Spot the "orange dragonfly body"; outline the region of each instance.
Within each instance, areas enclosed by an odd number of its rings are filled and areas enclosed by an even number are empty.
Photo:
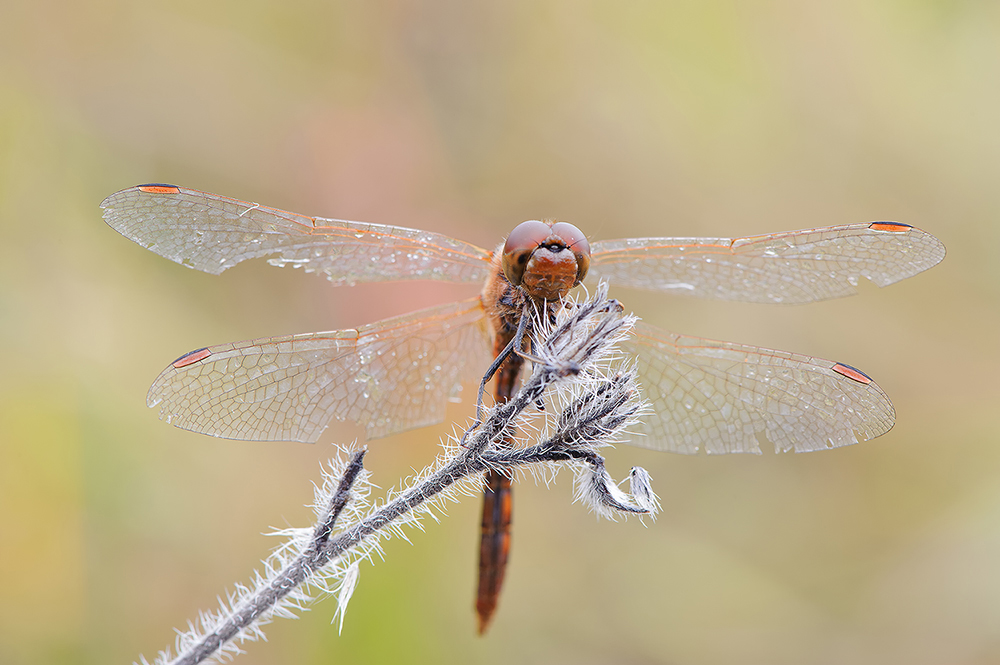
[[[862,276],[883,287],[928,269],[943,259],[945,247],[932,235],[903,223],[879,221],[741,238],[640,238],[594,242],[589,244],[575,228],[565,223],[525,222],[494,252],[436,233],[390,226],[311,217],[176,186],[155,184],[132,187],[109,196],[102,204],[105,220],[122,235],[175,262],[216,275],[247,259],[266,257],[273,266],[291,265],[323,274],[335,285],[414,278],[485,284],[480,297],[431,308],[349,330],[294,335],[225,344],[192,351],[170,364],[152,384],[146,402],[170,423],[184,429],[231,439],[315,442],[334,418],[362,424],[369,440],[444,421],[445,403],[467,383],[478,382],[491,361],[511,342],[520,306],[527,298],[551,307],[588,272],[614,285],[673,292],[704,298],[775,303],[801,303],[850,295]],[[623,350],[635,355],[642,389],[652,408],[631,444],[679,453],[760,453],[758,441],[765,437],[779,451],[810,451],[849,445],[885,434],[895,422],[890,399],[866,373],[845,364],[797,354],[670,333],[639,323]],[[496,605],[510,544],[511,480],[499,474],[486,474],[477,607],[480,633],[486,629]],[[517,386],[522,358],[511,354],[496,375],[494,397],[504,401]],[[543,252],[534,282],[512,265],[537,263],[535,249]],[[566,263],[552,258],[559,250]],[[562,277],[544,277],[562,269]]]

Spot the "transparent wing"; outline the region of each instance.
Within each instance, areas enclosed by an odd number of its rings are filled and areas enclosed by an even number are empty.
[[[428,279],[461,282],[482,282],[489,273],[490,253],[473,245],[439,234],[406,228],[304,216],[243,201],[171,185],[141,185],[111,195],[101,204],[106,222],[124,236],[172,261],[216,275],[245,260],[267,256],[272,265],[289,265],[324,274],[335,284],[413,279]]]
[[[848,445],[880,436],[893,427],[895,415],[889,398],[868,375],[846,365],[808,356],[669,333],[641,323],[636,326],[635,335],[622,344],[623,350],[636,354],[641,386],[654,411],[637,430],[646,435],[632,438],[633,445],[688,454],[704,451],[710,454],[735,453],[761,453],[757,442],[764,437],[780,452],[804,452]]]
[[[895,222],[872,222],[742,238],[639,238],[596,242],[592,244],[591,275],[608,280],[614,285],[669,291],[706,298],[752,302],[801,303],[855,294],[858,280],[863,277],[882,287],[912,276],[937,264],[945,256],[945,248],[937,238],[917,228]]]
[[[348,420],[364,425],[369,439],[444,421],[446,401],[457,394],[463,382],[478,382],[491,359],[484,312],[478,297],[382,321],[358,329],[261,339],[209,347],[182,356],[164,370],[149,389],[147,404],[160,407],[160,417],[183,429],[231,439],[316,441],[331,419]]]

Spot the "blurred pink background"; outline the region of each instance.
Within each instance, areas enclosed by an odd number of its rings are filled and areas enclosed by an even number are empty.
[[[275,543],[259,534],[273,527],[305,525],[319,462],[361,430],[334,425],[317,446],[216,440],[171,428],[143,404],[149,383],[170,360],[194,348],[238,339],[349,327],[476,293],[474,288],[433,284],[384,284],[335,289],[319,278],[253,261],[215,277],[181,268],[124,239],[103,224],[98,205],[107,194],[139,182],[170,182],[309,214],[427,228],[492,248],[517,221],[548,216],[571,220],[595,239],[643,235],[736,236],[879,219],[900,220],[937,234],[950,250],[940,267],[882,291],[866,284],[857,297],[797,307],[698,302],[623,290],[615,294],[645,320],[670,330],[818,355],[862,367],[894,398],[898,425],[883,438],[855,447],[811,454],[687,458],[621,446],[608,457],[616,478],[638,463],[650,470],[665,511],[655,523],[598,521],[572,499],[569,473],[550,488],[523,481],[517,489],[513,556],[499,612],[487,638],[474,638],[473,594],[479,500],[452,505],[448,519],[387,546],[386,562],[364,567],[340,637],[331,622],[336,602],[325,598],[298,621],[277,621],[239,663],[845,663],[1000,663],[1000,442],[997,332],[1000,321],[1000,198],[1000,4],[970,1],[601,3],[548,0],[533,2],[30,2],[6,0],[0,11],[0,663],[128,663],[172,643],[173,632],[251,571]],[[428,463],[450,424],[374,442],[366,464],[384,489]],[[450,406],[451,420],[464,424],[470,407]]]

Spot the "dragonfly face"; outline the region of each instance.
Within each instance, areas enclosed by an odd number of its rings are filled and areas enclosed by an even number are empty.
[[[587,274],[590,262],[590,248],[585,236],[577,227],[565,222],[545,222],[532,220],[521,223],[510,233],[503,246],[501,263],[504,275],[513,286],[519,287],[528,295],[534,298],[555,301],[565,297],[571,288],[579,284]]]
[[[217,274],[247,259],[266,257],[272,265],[292,265],[325,275],[334,284],[411,279],[431,279],[485,284],[483,296],[385,320],[356,329],[260,339],[208,347],[186,354],[166,368],[151,386],[146,402],[177,427],[232,439],[316,441],[334,417],[363,424],[370,439],[444,421],[444,403],[465,383],[478,382],[512,326],[498,323],[513,291],[552,303],[590,274],[618,285],[717,299],[778,303],[803,303],[852,294],[860,277],[883,287],[928,269],[943,259],[945,248],[934,236],[903,223],[878,221],[742,238],[637,238],[589,243],[578,228],[564,222],[525,222],[513,230],[498,255],[459,240],[427,231],[306,216],[173,185],[142,185],[111,194],[102,204],[107,223],[130,239],[182,265]],[[797,354],[670,333],[640,323],[622,350],[634,355],[645,397],[653,409],[632,444],[679,453],[759,453],[758,438],[767,438],[778,451],[804,452],[852,444],[882,435],[892,427],[895,415],[888,397],[868,375],[843,363]],[[484,513],[483,549],[497,553],[500,570],[486,570],[490,588],[477,599],[482,630],[496,601],[509,542],[510,500],[509,479],[487,478],[489,525]],[[515,386],[520,364],[510,361],[498,371],[496,397],[503,400]],[[486,528],[493,529],[487,549]]]

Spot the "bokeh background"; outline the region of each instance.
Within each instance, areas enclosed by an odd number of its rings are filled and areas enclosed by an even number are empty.
[[[854,364],[872,374],[895,401],[898,423],[885,437],[855,447],[811,454],[688,458],[623,447],[610,453],[610,468],[620,479],[634,463],[650,469],[665,510],[656,523],[598,521],[572,499],[568,473],[550,488],[522,482],[517,491],[513,555],[501,608],[488,638],[475,638],[472,609],[478,499],[452,505],[448,519],[387,546],[386,561],[364,567],[341,637],[330,623],[336,603],[327,598],[298,620],[271,624],[268,642],[250,645],[240,663],[949,663],[1000,663],[1000,358],[999,349],[1000,4],[973,0],[606,2],[560,0],[495,2],[68,2],[0,0],[0,663],[127,663],[173,642],[173,632],[251,571],[274,543],[260,534],[270,528],[305,524],[319,463],[361,430],[333,426],[318,445],[231,442],[185,433],[160,422],[143,401],[148,384],[169,361],[192,348],[238,339],[349,327],[475,293],[474,287],[392,283],[335,289],[318,277],[250,262],[216,277],[185,270],[124,239],[103,224],[98,206],[105,195],[139,182],[171,182],[310,214],[426,228],[492,247],[516,221],[544,216],[572,220],[594,238],[653,235],[737,236],[878,219],[897,219],[932,231],[948,245],[949,257],[935,269],[882,291],[865,284],[857,297],[797,307],[698,302],[624,290],[616,294],[646,320],[671,330],[812,354]],[[376,482],[386,489],[431,460],[448,424],[374,442],[367,461]],[[467,404],[451,407],[450,419],[465,423]]]

